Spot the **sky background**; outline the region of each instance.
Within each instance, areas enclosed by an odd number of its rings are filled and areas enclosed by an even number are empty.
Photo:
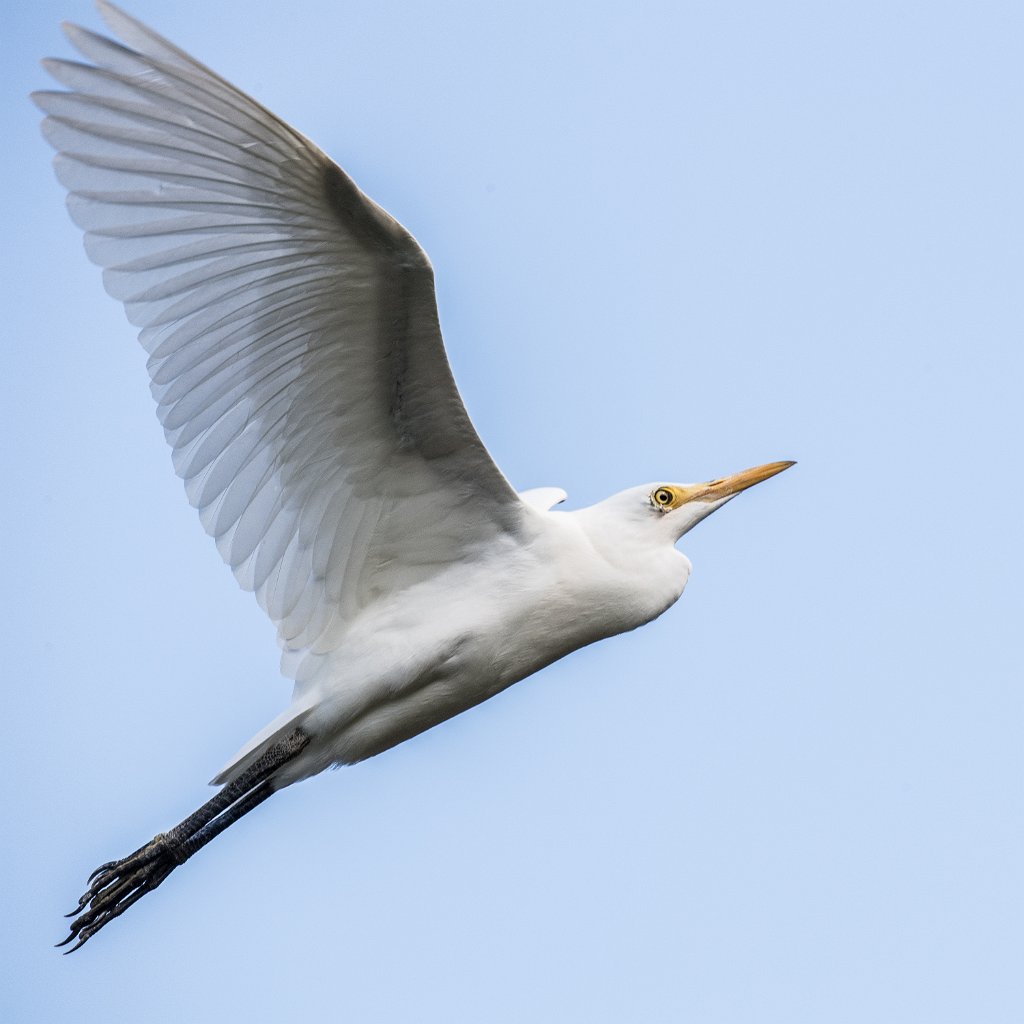
[[[368,763],[291,787],[232,829],[72,958],[52,950],[90,870],[180,820],[209,795],[204,782],[289,699],[270,624],[223,566],[182,494],[151,407],[142,348],[82,251],[26,93],[48,85],[37,58],[71,55],[57,28],[62,17],[99,27],[86,0],[37,0],[4,10],[4,312],[2,426],[5,665],[0,1019],[15,1022],[327,1021],[420,1022],[1018,1022],[1024,1019],[1024,821],[1021,652],[1024,177],[1024,7],[1015,2],[422,3],[135,0],[130,9],[312,137],[420,240],[434,262],[450,361],[480,433],[515,486],[562,485],[576,508],[648,479],[701,480],[774,459],[798,459],[799,467],[739,498],[683,540],[696,569],[682,601],[653,625],[575,654],[482,706]]]

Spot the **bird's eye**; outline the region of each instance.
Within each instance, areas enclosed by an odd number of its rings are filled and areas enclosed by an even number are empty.
[[[651,495],[656,506],[663,508],[669,507],[673,501],[673,495],[671,491],[666,488],[659,488]]]

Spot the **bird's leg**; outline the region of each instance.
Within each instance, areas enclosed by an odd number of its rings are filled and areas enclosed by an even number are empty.
[[[308,744],[310,736],[298,729],[270,747],[248,768],[196,811],[167,833],[162,833],[127,857],[101,865],[89,878],[89,887],[69,917],[73,917],[69,935],[59,946],[78,940],[67,952],[80,948],[90,937],[147,893],[158,887],[170,873],[229,826],[269,797],[275,790],[271,776],[278,769],[293,758]]]

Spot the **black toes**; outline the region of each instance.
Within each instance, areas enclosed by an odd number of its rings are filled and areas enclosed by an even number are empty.
[[[93,935],[108,923],[123,913],[144,895],[157,887],[178,864],[171,845],[162,835],[126,858],[104,864],[89,877],[90,885],[79,901],[78,907],[66,916],[76,918],[70,925],[70,934],[57,947],[63,946],[77,939],[76,944],[64,952],[69,953],[79,948]]]

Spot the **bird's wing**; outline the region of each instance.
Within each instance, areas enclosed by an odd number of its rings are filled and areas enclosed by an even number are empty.
[[[556,505],[563,503],[567,498],[567,494],[563,489],[554,487],[540,487],[519,492],[519,496],[527,505],[540,511],[548,511]]]
[[[126,46],[72,25],[66,31],[88,64],[49,60],[45,67],[70,91],[37,93],[59,178],[69,191],[68,205],[109,292],[121,301],[145,348],[158,412],[188,495],[227,564],[277,624],[287,674],[307,678],[356,614],[377,598],[415,584],[500,536],[517,533],[525,506],[489,457],[461,402],[442,346],[430,263],[410,233],[374,203],[312,143],[227,82],[111,4],[99,3],[104,17]]]

